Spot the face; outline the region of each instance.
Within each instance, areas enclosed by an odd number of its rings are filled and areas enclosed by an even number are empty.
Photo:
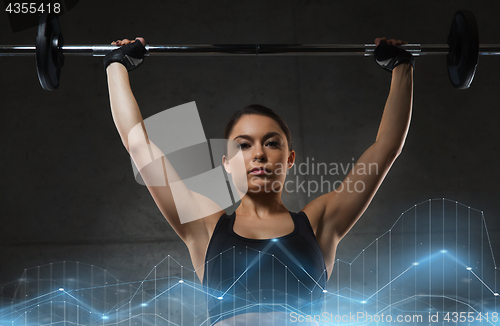
[[[257,193],[281,192],[286,176],[287,170],[293,166],[296,152],[288,150],[288,143],[284,132],[276,121],[268,117],[260,115],[253,114],[242,116],[234,126],[229,136],[228,155],[223,160],[226,171],[232,175],[233,182],[238,189],[248,194]]]

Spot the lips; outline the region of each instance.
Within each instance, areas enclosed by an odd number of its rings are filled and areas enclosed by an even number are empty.
[[[257,168],[253,168],[249,173],[249,174],[258,175],[264,175],[269,173],[271,172],[263,167],[255,167]]]

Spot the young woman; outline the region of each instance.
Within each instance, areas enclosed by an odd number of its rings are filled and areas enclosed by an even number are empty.
[[[326,291],[326,283],[332,272],[337,245],[365,211],[392,165],[401,152],[408,131],[412,109],[413,77],[413,59],[409,53],[395,46],[406,43],[399,40],[376,38],[376,61],[384,68],[392,71],[392,83],[375,142],[361,156],[353,169],[338,188],[313,200],[298,213],[292,213],[284,206],[281,197],[287,169],[293,166],[295,158],[290,131],[285,123],[274,111],[259,105],[252,105],[236,113],[228,123],[224,135],[230,142],[223,160],[224,168],[231,175],[242,200],[235,212],[229,216],[221,209],[216,213],[184,224],[180,221],[178,211],[187,206],[205,205],[209,200],[188,190],[184,194],[186,201],[174,201],[170,185],[147,187],[163,215],[188,248],[192,262],[200,281],[210,289],[209,304],[210,325],[278,325],[290,321],[300,321],[272,308],[273,303],[285,304],[294,309],[306,308],[305,302],[319,302]],[[123,51],[108,55],[105,61],[113,119],[126,149],[137,165],[144,166],[152,150],[160,151],[148,138],[140,111],[129,84],[128,71],[141,63],[142,57],[137,56],[138,48],[144,54],[145,39],[138,38],[133,41],[125,39],[111,43],[122,46]],[[161,162],[164,174],[176,174],[163,155]],[[376,165],[376,173],[355,173],[356,168]],[[136,125],[141,125],[144,133],[129,133]],[[352,185],[363,183],[363,191],[353,191]],[[134,60],[126,57],[128,52]],[[130,50],[135,41],[135,50]]]

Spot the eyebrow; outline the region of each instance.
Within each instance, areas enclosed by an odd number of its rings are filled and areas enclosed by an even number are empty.
[[[283,138],[279,133],[275,132],[268,132],[268,133],[264,135],[263,139],[266,139],[275,136],[277,136],[283,139]],[[249,140],[250,140],[253,138],[247,135],[239,135],[232,139],[235,140],[238,138],[243,138]]]

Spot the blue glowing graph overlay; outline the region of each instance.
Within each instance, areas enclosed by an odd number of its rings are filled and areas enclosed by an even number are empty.
[[[497,318],[500,306],[499,287],[497,283],[499,272],[495,259],[498,250],[492,246],[484,212],[452,200],[441,198],[426,201],[413,206],[396,218],[385,233],[377,237],[351,261],[336,260],[324,293],[324,307],[318,314],[326,312],[332,318],[319,320],[319,325],[396,325],[402,323],[361,320],[334,320],[334,316],[363,315],[420,315],[424,319],[403,323],[412,325],[429,325],[428,316],[439,314],[439,325],[500,325]],[[0,325],[208,325],[206,302],[208,298],[224,294],[205,290],[191,266],[182,266],[169,254],[150,271],[143,280],[129,281],[119,280],[108,272],[96,266],[78,262],[59,262],[27,269],[18,280],[0,288]],[[470,319],[466,321],[452,322],[452,313],[459,317],[461,312]],[[449,322],[443,321],[446,315]]]

